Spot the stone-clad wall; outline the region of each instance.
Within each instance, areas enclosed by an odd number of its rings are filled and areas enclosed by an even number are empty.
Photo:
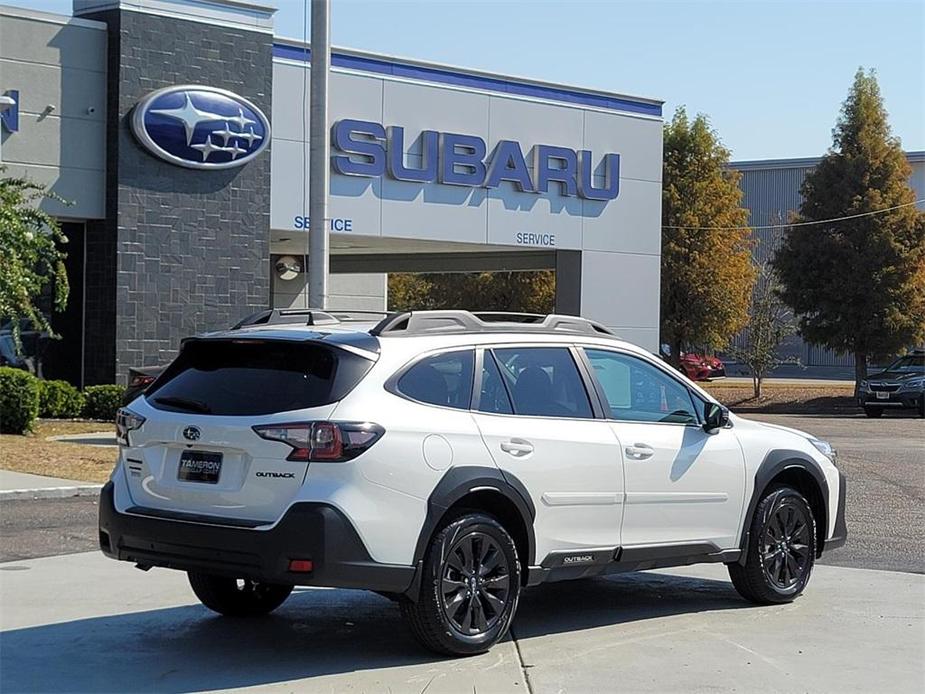
[[[84,16],[109,23],[109,101],[107,193],[106,220],[89,224],[87,270],[87,383],[124,381],[129,366],[164,364],[173,357],[182,337],[207,330],[227,327],[245,315],[270,306],[270,156],[269,149],[243,167],[214,171],[181,168],[154,157],[139,145],[130,129],[130,111],[141,98],[157,88],[186,84],[199,84],[228,89],[250,100],[270,117],[272,81],[272,35],[126,10],[112,10]]]

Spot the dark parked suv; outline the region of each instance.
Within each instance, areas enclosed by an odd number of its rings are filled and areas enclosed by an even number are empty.
[[[868,417],[880,417],[886,408],[897,409],[912,409],[918,411],[919,415],[925,417],[925,349],[917,349],[891,363],[884,371],[870,375],[860,383],[858,395],[859,403]]]

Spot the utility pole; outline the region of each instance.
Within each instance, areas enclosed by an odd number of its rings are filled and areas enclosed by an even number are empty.
[[[329,189],[329,161],[330,139],[328,124],[328,102],[330,55],[330,0],[311,0],[311,35],[309,163],[309,213],[308,304],[309,308],[326,309],[328,301],[329,251],[328,205]]]

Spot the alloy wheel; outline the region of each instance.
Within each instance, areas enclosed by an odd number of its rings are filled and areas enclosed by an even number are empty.
[[[498,543],[486,533],[476,531],[465,535],[452,545],[443,563],[441,591],[443,612],[453,628],[465,636],[475,636],[488,631],[496,625],[504,613],[511,594],[511,573],[507,558]]]
[[[800,581],[810,564],[810,523],[801,508],[785,503],[777,506],[766,524],[762,539],[762,561],[766,577],[773,586],[780,590],[787,590],[792,588]]]

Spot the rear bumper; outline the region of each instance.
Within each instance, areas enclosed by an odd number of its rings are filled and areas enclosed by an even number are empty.
[[[414,567],[379,563],[372,560],[362,541],[350,522],[342,513],[330,505],[318,503],[295,503],[274,527],[264,530],[252,527],[228,527],[181,514],[170,514],[134,508],[125,513],[118,512],[114,504],[113,483],[109,482],[102,489],[100,499],[99,532],[100,548],[106,556],[146,567],[155,566],[181,570],[238,577],[279,584],[367,589],[381,592],[404,593],[414,580]],[[311,573],[289,572],[290,559],[310,559],[314,567]]]
[[[846,496],[846,479],[843,472],[839,469],[839,493],[835,523],[833,536],[825,541],[823,549],[825,551],[843,546],[846,542],[847,538],[847,528],[845,516]]]

